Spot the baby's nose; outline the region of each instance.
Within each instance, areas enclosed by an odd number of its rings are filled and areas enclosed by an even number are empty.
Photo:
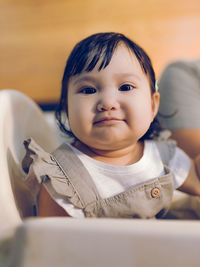
[[[119,104],[117,100],[118,99],[116,99],[112,97],[108,97],[107,95],[107,97],[98,102],[97,106],[97,110],[100,111],[104,111],[115,110],[119,108]]]

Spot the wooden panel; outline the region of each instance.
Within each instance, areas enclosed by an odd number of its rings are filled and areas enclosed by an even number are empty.
[[[34,99],[38,101],[55,101],[59,98],[60,84],[66,59],[73,46],[76,42],[90,34],[101,31],[118,31],[126,34],[144,47],[152,59],[158,77],[165,65],[172,60],[181,58],[188,59],[200,57],[200,0],[119,0],[121,1],[113,0],[57,0],[31,0],[27,1],[23,0],[0,0],[0,89],[7,88],[12,88],[17,89],[27,94]]]

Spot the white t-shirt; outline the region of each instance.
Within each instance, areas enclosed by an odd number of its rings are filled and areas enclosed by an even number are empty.
[[[113,196],[127,190],[131,187],[146,182],[151,179],[165,174],[164,172],[164,168],[156,143],[152,140],[146,140],[144,143],[144,150],[142,158],[137,162],[133,164],[126,166],[116,166],[104,163],[93,159],[72,146],[71,147],[80,159],[88,171],[91,176],[99,194],[103,199]],[[175,189],[181,186],[186,178],[189,172],[191,164],[190,159],[180,148],[176,147],[174,155],[170,161],[168,166],[171,170],[173,174],[174,184]],[[67,213],[73,217],[79,218],[83,218],[84,214],[82,210],[76,208],[70,203],[65,200],[61,199],[55,199],[55,201],[67,211]]]

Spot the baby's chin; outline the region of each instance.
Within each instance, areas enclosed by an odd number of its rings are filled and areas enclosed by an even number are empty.
[[[98,139],[98,142],[92,143],[88,143],[87,146],[91,148],[93,150],[105,151],[105,152],[122,150],[127,148],[128,147],[133,146],[134,142],[132,141],[123,140],[119,140],[115,139],[116,140],[105,140],[105,142],[101,140],[100,142]],[[137,141],[134,143],[138,143]]]
[[[139,138],[141,137],[137,135],[132,133],[131,131],[121,130],[110,129],[110,132],[109,130],[95,131],[91,134],[87,135],[77,136],[78,139],[82,146],[86,146],[93,149],[105,151],[109,151],[120,150],[138,143]]]

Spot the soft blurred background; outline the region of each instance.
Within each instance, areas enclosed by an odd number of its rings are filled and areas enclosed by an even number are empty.
[[[73,46],[81,39],[95,32],[110,31],[116,31],[124,33],[142,46],[151,57],[157,76],[159,77],[163,69],[168,63],[177,59],[191,59],[200,58],[200,0],[194,0],[80,0],[0,0],[0,89],[10,88],[18,90],[26,94],[39,103],[47,104],[56,103],[59,97],[61,80],[66,60]]]

